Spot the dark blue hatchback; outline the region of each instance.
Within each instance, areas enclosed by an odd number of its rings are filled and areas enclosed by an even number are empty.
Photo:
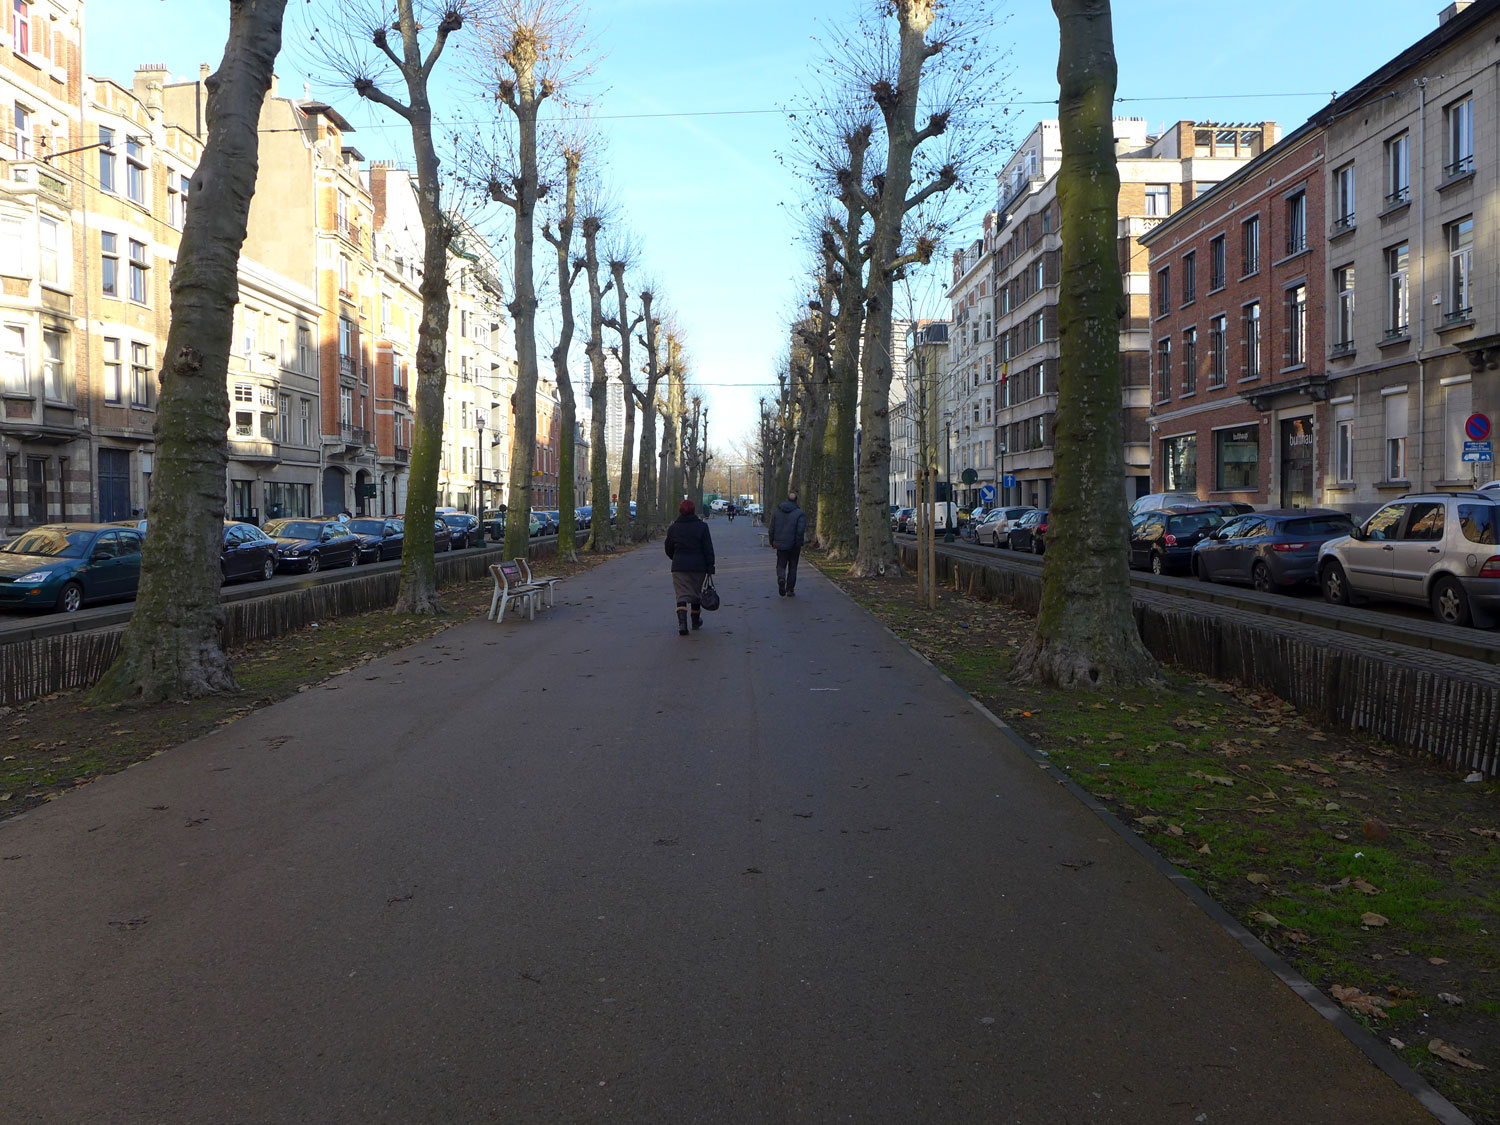
[[[1205,581],[1247,583],[1264,592],[1315,582],[1319,549],[1324,542],[1349,534],[1353,526],[1350,515],[1332,509],[1280,509],[1254,513],[1230,521],[1196,544],[1192,558],[1192,572]]]

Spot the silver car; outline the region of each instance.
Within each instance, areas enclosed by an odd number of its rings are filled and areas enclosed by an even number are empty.
[[[985,515],[982,521],[976,528],[976,542],[982,544],[987,543],[994,547],[1008,547],[1008,534],[1010,529],[1020,517],[1035,509],[1029,506],[1020,505],[993,509]]]
[[[1383,507],[1349,535],[1325,542],[1318,555],[1318,579],[1326,601],[1343,606],[1360,599],[1389,600],[1429,606],[1437,619],[1450,625],[1492,627],[1500,613],[1500,500],[1493,493],[1459,492],[1408,495]]]

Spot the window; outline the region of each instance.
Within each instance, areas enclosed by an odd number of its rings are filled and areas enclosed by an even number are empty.
[[[116,193],[116,154],[114,150],[114,129],[100,127],[98,131],[99,141],[99,170],[98,175],[100,190],[110,193]]]
[[[1225,268],[1225,237],[1221,235],[1211,240],[1209,246],[1210,272],[1210,291],[1218,290],[1224,286],[1226,281]]]
[[[1446,156],[1445,174],[1450,177],[1462,175],[1472,171],[1474,166],[1473,96],[1467,96],[1445,108]]]
[[[275,441],[276,417],[272,412],[260,413],[260,437],[266,441]]]
[[[346,256],[340,255],[338,261],[338,281],[340,293],[346,295],[351,293],[350,287],[349,260]]]
[[[1196,393],[1197,361],[1197,331],[1195,326],[1185,330],[1183,336],[1183,395],[1190,395]]]
[[[148,303],[149,290],[148,283],[148,275],[149,265],[145,243],[133,239],[129,241],[129,296],[132,301],[143,304]]]
[[[1355,226],[1356,186],[1355,165],[1351,162],[1333,172],[1333,189],[1334,217],[1333,230],[1335,234],[1351,229]]]
[[[1209,384],[1212,388],[1225,386],[1227,369],[1226,344],[1227,322],[1223,314],[1211,318],[1210,327],[1209,344],[1210,350],[1210,379]]]
[[[68,400],[66,381],[66,366],[64,352],[64,334],[56,330],[43,328],[44,393],[47,399],[58,402],[64,402]]]
[[[1182,300],[1184,305],[1192,303],[1196,298],[1196,256],[1195,252],[1190,252],[1182,258]]]
[[[1388,248],[1385,255],[1388,277],[1388,301],[1385,334],[1387,340],[1408,335],[1409,311],[1408,288],[1409,252],[1407,242]]]
[[[1216,490],[1255,490],[1258,486],[1258,426],[1253,425],[1215,431]]]
[[[310,424],[311,404],[309,399],[300,399],[299,430],[300,444],[305,447],[311,445],[311,431]]]
[[[1170,267],[1164,267],[1158,271],[1157,280],[1157,316],[1165,316],[1170,312],[1171,304]]]
[[[33,144],[31,134],[32,115],[30,110],[20,102],[15,102],[14,107],[14,149],[17,160],[30,160],[33,155],[32,148]]]
[[[1340,483],[1352,483],[1354,479],[1354,427],[1353,416],[1354,406],[1351,401],[1335,405],[1335,429],[1333,453],[1333,478]]]
[[[353,423],[353,407],[352,390],[347,387],[340,387],[339,419],[341,427],[350,427]]]
[[[235,437],[249,439],[254,437],[254,413],[250,411],[235,411],[234,416]]]
[[[1261,372],[1261,311],[1259,301],[1245,306],[1244,315],[1245,330],[1244,337],[1244,379],[1257,379]]]
[[[1145,189],[1145,214],[1149,217],[1164,217],[1170,214],[1170,189],[1168,184],[1146,184]]]
[[[175,228],[182,229],[185,225],[187,214],[187,205],[190,181],[188,176],[173,173],[169,171],[166,184],[167,196],[168,223]]]
[[[1333,276],[1333,285],[1336,303],[1335,350],[1342,351],[1352,350],[1353,346],[1355,268],[1350,265],[1335,270]]]
[[[1171,353],[1171,342],[1169,338],[1164,338],[1158,341],[1157,362],[1158,390],[1158,401],[1164,401],[1170,399]]]
[[[152,400],[150,349],[146,344],[135,343],[131,345],[132,358],[131,369],[131,400],[133,405],[147,407],[151,406]]]
[[[1500,515],[1492,504],[1459,504],[1457,510],[1458,521],[1464,538],[1471,543],[1490,546],[1495,546],[1500,532]]]
[[[31,394],[26,331],[23,326],[5,325],[3,329],[3,350],[0,354],[0,363],[3,363],[4,373],[3,390],[10,393]]]
[[[1444,526],[1445,506],[1442,501],[1436,502],[1419,502],[1411,505],[1407,528],[1402,538],[1407,540],[1428,541],[1437,541],[1442,539]]]
[[[1403,390],[1384,395],[1384,410],[1386,457],[1385,469],[1387,481],[1404,481],[1406,477],[1406,460],[1408,417],[1407,392]]]
[[[346,318],[341,317],[339,323],[339,371],[341,375],[347,375],[352,377],[356,374],[354,353],[355,347],[355,324]]]
[[[119,404],[123,401],[122,356],[120,339],[106,337],[103,341],[103,366],[105,403]]]
[[[1385,142],[1384,150],[1385,160],[1385,201],[1387,208],[1410,202],[1409,162],[1410,142],[1409,133],[1403,133]]]
[[[101,232],[101,286],[104,296],[119,297],[118,273],[119,269],[118,250],[118,235],[108,232]]]
[[[1288,255],[1300,253],[1307,248],[1306,229],[1306,192],[1300,191],[1286,198],[1286,251]]]
[[[255,400],[254,387],[248,382],[238,382],[234,384],[232,396],[235,403],[253,404]]]
[[[277,440],[283,443],[289,442],[291,435],[291,399],[289,395],[283,394],[278,396],[277,421]]]
[[[133,201],[149,207],[149,181],[144,143],[141,139],[127,134],[126,139],[126,153],[127,195]]]
[[[1162,485],[1165,491],[1197,492],[1196,459],[1196,433],[1163,439],[1161,446],[1163,473]]]
[[[1446,226],[1449,255],[1448,308],[1445,318],[1448,322],[1470,319],[1473,313],[1472,305],[1471,276],[1473,236],[1473,216],[1468,216]]]
[[[1287,352],[1288,366],[1297,366],[1307,362],[1307,294],[1305,285],[1296,285],[1289,290],[1287,296],[1288,326],[1288,347]]]
[[[307,374],[312,374],[311,345],[311,332],[308,326],[300,324],[297,327],[297,370]]]
[[[1260,272],[1260,216],[1252,216],[1242,223],[1243,274],[1247,276]]]
[[[7,276],[26,276],[25,257],[25,249],[26,243],[23,222],[19,217],[8,217],[0,216],[0,272]]]
[[[12,35],[13,50],[19,54],[29,54],[31,50],[29,31],[29,5],[28,0],[13,0]]]
[[[63,282],[62,265],[63,259],[61,225],[56,219],[41,215],[39,222],[40,262],[40,278],[42,282],[59,286]]]

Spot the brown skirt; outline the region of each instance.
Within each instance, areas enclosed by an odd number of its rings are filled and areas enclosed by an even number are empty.
[[[674,593],[677,603],[689,602],[695,609],[700,607],[701,592],[706,576],[706,572],[672,571]]]

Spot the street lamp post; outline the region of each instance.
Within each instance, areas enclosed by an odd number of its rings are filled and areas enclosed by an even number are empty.
[[[476,500],[476,511],[475,515],[477,522],[476,535],[477,533],[476,545],[482,547],[484,543],[483,504],[483,485],[484,414],[480,408],[475,410],[475,420],[478,436],[476,466],[477,470],[475,496]]]
[[[945,503],[944,520],[945,524],[944,543],[953,543],[955,539],[953,525],[955,521],[956,509],[953,502],[953,493],[951,479],[951,424],[952,414],[951,410],[945,410],[943,415],[945,424]]]
[[[996,444],[999,456],[1000,478],[1000,506],[1004,507],[1009,505],[1008,490],[1005,484],[1006,477],[1004,467],[1005,455],[1007,451],[1006,443],[1001,441]]]

